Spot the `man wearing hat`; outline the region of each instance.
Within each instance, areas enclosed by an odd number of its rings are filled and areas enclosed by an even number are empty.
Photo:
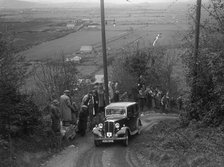
[[[63,95],[60,96],[60,109],[62,116],[63,123],[67,122],[66,123],[73,121],[72,120],[72,110],[74,110],[69,96],[70,92],[69,90],[65,90]]]
[[[88,115],[88,107],[86,105],[82,105],[81,108],[81,110],[79,114],[78,130],[78,133],[82,136],[84,136],[86,132],[87,127]]]
[[[55,133],[60,132],[60,125],[61,115],[59,109],[59,101],[55,99],[56,100],[53,100],[50,106],[50,111],[52,122],[52,129]]]

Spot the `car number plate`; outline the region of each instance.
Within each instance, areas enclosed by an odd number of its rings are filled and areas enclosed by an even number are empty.
[[[113,143],[115,141],[111,140],[104,140],[101,142],[106,143]]]

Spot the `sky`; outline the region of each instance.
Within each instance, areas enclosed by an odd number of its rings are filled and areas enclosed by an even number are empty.
[[[100,2],[100,0],[19,0],[22,1],[34,2],[49,3],[58,3],[73,2]],[[128,0],[129,2],[134,3],[149,2],[172,2],[177,1],[181,2],[190,1],[188,0]],[[104,0],[105,3],[109,2],[110,3],[127,3],[127,0]]]

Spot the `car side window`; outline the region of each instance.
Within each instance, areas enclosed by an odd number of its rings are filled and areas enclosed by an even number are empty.
[[[134,106],[129,106],[127,109],[128,113],[128,117],[133,117],[134,115]]]
[[[135,104],[134,107],[134,116],[137,116],[139,113],[138,109],[139,109],[137,104]]]

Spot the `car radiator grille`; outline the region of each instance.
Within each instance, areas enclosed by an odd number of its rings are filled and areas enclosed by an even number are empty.
[[[109,132],[111,132],[113,136],[114,127],[114,123],[112,122],[105,122],[105,127],[104,125],[105,129],[105,133],[106,137],[108,137],[106,134]]]

